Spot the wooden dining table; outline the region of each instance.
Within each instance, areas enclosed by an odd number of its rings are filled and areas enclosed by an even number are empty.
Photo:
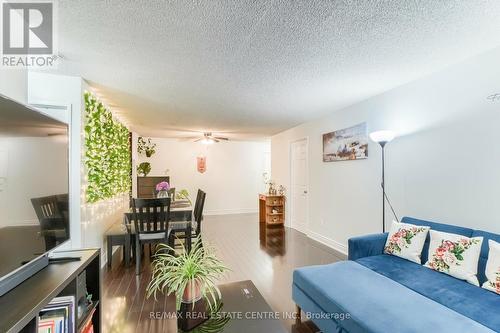
[[[108,266],[111,266],[112,252],[112,247],[117,245],[124,246],[124,260],[127,267],[129,265],[131,257],[131,245],[135,238],[135,229],[133,221],[133,211],[131,210],[124,212],[123,221],[110,227],[106,233],[108,250]],[[184,231],[188,236],[187,243],[188,250],[191,246],[191,225],[193,210],[192,204],[186,200],[179,200],[171,202],[170,208],[169,229],[173,232],[180,232]]]
[[[193,206],[189,201],[185,200],[172,201],[170,207],[170,213],[169,222],[184,222],[192,220],[192,216]],[[126,225],[128,224],[132,224],[133,218],[133,212],[131,208],[129,211],[124,213],[123,223]]]

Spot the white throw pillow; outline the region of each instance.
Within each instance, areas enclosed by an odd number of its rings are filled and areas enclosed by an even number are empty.
[[[489,240],[489,253],[488,260],[486,268],[486,276],[488,280],[484,283],[482,287],[486,289],[494,292],[500,295],[500,244],[492,240]]]
[[[430,243],[428,260],[425,266],[432,269],[452,276],[459,279],[464,280],[474,285],[479,286],[479,282],[477,276],[478,264],[483,237],[478,237],[470,238],[460,235],[430,230]]]
[[[397,256],[419,264],[421,264],[421,254],[429,229],[429,227],[403,223],[400,223],[393,221],[385,246],[384,251],[385,253]]]

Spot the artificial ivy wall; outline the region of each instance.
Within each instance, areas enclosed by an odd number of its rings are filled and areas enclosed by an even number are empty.
[[[129,131],[125,126],[113,119],[112,113],[91,93],[87,92],[84,94],[85,108],[85,164],[87,171],[88,184],[86,190],[86,199],[88,203],[93,203],[103,199],[107,199],[121,193],[129,192],[131,184],[131,152],[129,142]]]

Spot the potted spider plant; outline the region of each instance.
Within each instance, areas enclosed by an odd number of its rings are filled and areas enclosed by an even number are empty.
[[[153,263],[153,267],[152,278],[147,288],[147,297],[154,295],[155,299],[158,292],[169,294],[175,293],[177,310],[186,311],[189,307],[193,312],[196,306],[197,312],[205,312],[207,317],[199,316],[198,320],[187,322],[178,322],[184,332],[197,326],[207,319],[210,314],[217,311],[221,296],[216,284],[216,280],[222,276],[228,269],[216,256],[212,247],[204,247],[199,237],[194,243],[190,252],[184,248],[180,254],[176,255],[175,250],[167,244],[159,244]],[[190,318],[188,316],[181,316],[180,320],[184,317]],[[205,308],[200,311],[200,307]]]

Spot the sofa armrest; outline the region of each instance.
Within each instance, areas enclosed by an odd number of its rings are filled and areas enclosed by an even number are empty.
[[[348,240],[348,260],[356,260],[365,257],[378,255],[383,254],[384,247],[387,239],[388,233],[382,233],[378,234],[374,234],[358,237],[353,237]]]

